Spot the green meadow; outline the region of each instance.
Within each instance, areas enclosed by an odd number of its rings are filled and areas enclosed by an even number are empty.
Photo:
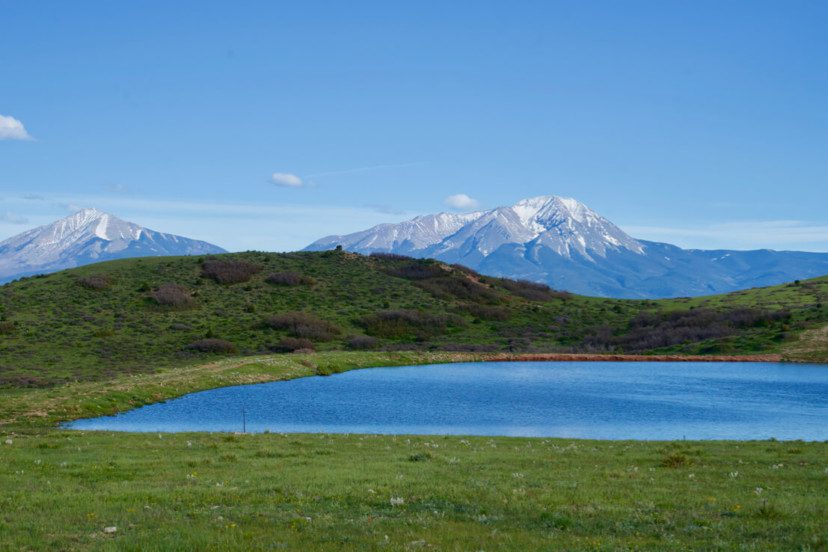
[[[204,363],[216,358],[286,352],[298,350],[524,352],[683,354],[786,354],[793,360],[818,359],[828,346],[822,336],[810,350],[788,351],[800,344],[802,333],[828,326],[828,277],[717,296],[660,300],[622,300],[579,296],[552,290],[539,284],[487,277],[458,266],[394,256],[367,256],[333,251],[317,253],[245,253],[206,257],[143,258],[107,262],[14,282],[0,287],[0,387],[47,387],[78,381],[92,381]]]
[[[760,441],[746,442],[646,442],[496,437],[252,434],[140,434],[55,430],[58,421],[107,414],[205,388],[332,373],[360,367],[460,361],[486,358],[473,353],[371,352],[329,352],[239,358],[100,381],[71,383],[46,389],[9,389],[0,391],[0,547],[5,550],[629,550],[824,550],[827,542],[828,443]]]
[[[648,442],[496,437],[242,434],[137,434],[59,430],[59,422],[118,412],[203,389],[335,373],[356,368],[480,360],[504,353],[552,352],[710,354],[779,354],[790,360],[826,360],[828,277],[719,296],[656,301],[616,300],[574,296],[529,283],[484,277],[460,267],[389,256],[366,257],[342,253],[267,254],[254,252],[209,258],[162,258],[113,261],[0,286],[0,550],[825,550],[828,546],[828,442]]]

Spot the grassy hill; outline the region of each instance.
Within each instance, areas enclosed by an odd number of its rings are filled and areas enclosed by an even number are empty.
[[[317,350],[420,350],[725,354],[778,353],[796,344],[802,331],[822,328],[828,321],[828,277],[718,296],[651,301],[602,299],[556,292],[541,285],[482,276],[464,268],[395,256],[365,256],[332,251],[282,254],[253,252],[206,257],[143,258],[112,261],[14,282],[0,287],[0,387],[47,386],[68,381],[105,379],[119,374],[145,372],[176,365],[200,363],[220,355]]]

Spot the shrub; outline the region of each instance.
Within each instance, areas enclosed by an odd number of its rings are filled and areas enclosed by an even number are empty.
[[[263,325],[266,327],[279,330],[286,330],[292,337],[311,339],[322,341],[328,341],[334,338],[341,333],[341,329],[336,325],[328,321],[319,318],[309,313],[301,312],[286,312],[271,316],[263,320]]]
[[[54,383],[47,380],[41,377],[32,375],[0,375],[0,388],[42,388],[51,387]],[[0,366],[0,373],[5,369]]]
[[[381,252],[371,252],[369,257],[381,259],[392,260],[412,260],[412,257],[393,253]]]
[[[445,343],[438,346],[437,350],[443,351],[460,352],[493,352],[499,349],[498,345],[490,344],[455,343]]]
[[[187,349],[207,353],[234,353],[238,350],[233,343],[226,340],[215,338],[206,338],[192,343],[186,346]]]
[[[316,282],[313,278],[305,276],[296,272],[287,271],[285,272],[276,272],[268,275],[265,280],[268,283],[274,285],[290,286],[307,285],[312,285]]]
[[[377,348],[379,345],[379,340],[374,337],[363,335],[351,336],[346,342],[346,347],[353,350],[369,350]]]
[[[246,282],[255,274],[261,271],[261,267],[249,262],[234,260],[206,259],[202,264],[202,276],[211,279],[221,284],[232,284]]]
[[[365,329],[368,334],[373,336],[393,339],[413,337],[422,338],[441,333],[451,326],[463,326],[463,321],[459,317],[450,315],[435,315],[419,311],[407,310],[385,310],[362,318],[357,322]]]
[[[308,339],[300,338],[286,337],[268,348],[272,351],[285,353],[305,351],[312,352],[313,350],[313,343]]]
[[[739,329],[768,326],[786,321],[790,318],[790,313],[783,311],[769,311],[758,309],[740,309],[721,311],[703,308],[663,313],[642,312],[635,316],[630,322],[626,332],[616,336],[609,326],[600,326],[593,328],[591,334],[586,336],[583,343],[584,347],[593,350],[614,350],[619,349],[629,352],[643,351],[669,347],[677,345],[727,337],[736,334]],[[714,348],[706,352],[715,352]]]
[[[457,299],[470,302],[495,304],[500,302],[500,297],[495,291],[480,283],[468,277],[449,275],[449,276],[418,281],[417,280],[416,285],[427,291],[436,297],[444,299]]]
[[[661,460],[660,465],[667,468],[678,468],[690,465],[693,461],[687,455],[679,451],[673,451],[666,454]]]
[[[79,278],[78,280],[78,284],[87,289],[96,290],[100,290],[107,289],[111,284],[110,278],[108,276],[99,274],[95,274]]]
[[[190,291],[183,286],[171,283],[165,283],[151,293],[151,297],[157,304],[168,307],[181,308],[189,307],[194,305],[195,301]]]
[[[410,280],[423,280],[431,278],[435,278],[447,275],[447,271],[438,264],[421,261],[413,261],[415,262],[389,268],[386,273],[393,276]]]
[[[549,301],[556,298],[565,299],[572,297],[570,293],[552,290],[548,285],[541,283],[523,280],[500,279],[498,283],[508,291],[525,299],[532,301]]]

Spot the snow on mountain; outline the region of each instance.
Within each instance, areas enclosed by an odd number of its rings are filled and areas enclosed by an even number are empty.
[[[170,234],[160,233],[120,219],[110,214],[94,209],[83,209],[54,223],[29,230],[0,243],[0,283],[22,276],[49,272],[111,259],[144,256],[187,255],[222,253],[223,249],[208,243]]]
[[[611,222],[575,199],[552,196],[541,196],[520,201],[514,205],[461,215],[443,213],[423,216],[397,224],[383,224],[357,233],[323,238],[309,245],[305,250],[325,250],[340,245],[347,250],[363,253],[388,252],[463,264],[486,274],[544,282],[555,288],[591,295],[632,298],[651,298],[722,293],[755,286],[770,285],[828,274],[828,253],[760,251],[718,251],[686,250],[667,244],[638,240],[628,235]]]
[[[312,250],[327,249],[336,245],[352,251],[428,252],[428,256],[466,256],[473,254],[486,257],[505,244],[543,245],[566,257],[577,254],[589,259],[594,255],[605,256],[607,250],[623,248],[641,254],[644,250],[643,246],[609,221],[574,199],[555,196],[542,196],[523,200],[512,206],[461,215],[445,213],[422,216],[397,224],[382,224],[361,232],[342,236],[329,236],[311,244],[307,249]]]

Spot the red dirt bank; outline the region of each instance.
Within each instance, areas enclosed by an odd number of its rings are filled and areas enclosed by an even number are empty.
[[[687,362],[782,362],[782,355],[776,354],[746,355],[639,355],[617,354],[576,354],[554,353],[519,354],[504,353],[487,356],[485,361],[627,361],[650,361]]]

